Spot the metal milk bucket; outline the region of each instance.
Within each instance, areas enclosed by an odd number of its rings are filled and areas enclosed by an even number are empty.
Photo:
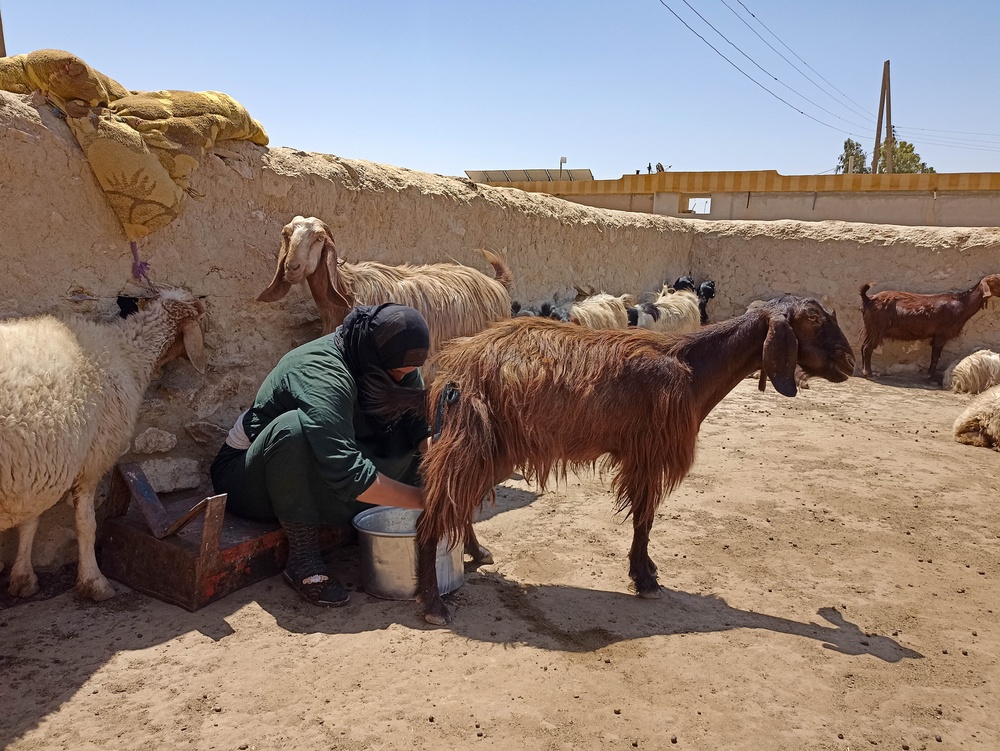
[[[415,524],[421,510],[379,506],[360,512],[352,521],[359,535],[362,575],[365,592],[380,598],[394,600],[412,600],[416,598],[417,582],[416,560],[417,553]],[[446,594],[455,590],[465,581],[463,546],[460,542],[451,550],[447,549],[448,540],[442,539],[437,547],[436,568],[440,593]]]

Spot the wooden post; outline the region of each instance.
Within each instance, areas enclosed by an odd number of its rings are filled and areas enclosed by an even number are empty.
[[[0,57],[7,57],[6,52],[3,33],[2,15],[0,15]]]
[[[875,142],[871,172],[873,174],[877,174],[877,170],[879,158],[879,151],[881,143],[882,120],[885,103],[889,61],[887,60],[884,64],[880,95]]]
[[[891,119],[891,91],[889,71],[889,61],[885,61],[885,93],[886,115],[886,136],[885,140],[886,158],[886,174],[893,174],[893,158],[894,136]]]

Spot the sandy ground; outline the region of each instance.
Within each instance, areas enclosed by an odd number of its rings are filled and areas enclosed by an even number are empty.
[[[1000,533],[996,452],[956,444],[949,427],[969,398],[898,380],[875,383],[855,378],[844,384],[817,383],[791,400],[744,380],[703,424],[696,466],[682,486],[661,508],[650,546],[665,594],[656,602],[629,595],[626,562],[631,527],[613,514],[607,482],[587,474],[543,494],[521,481],[509,480],[477,528],[496,559],[448,597],[455,619],[450,629],[431,629],[420,620],[413,603],[380,601],[358,590],[347,609],[327,611],[304,605],[276,576],[191,614],[126,589],[105,604],[82,603],[69,591],[0,610],[0,747],[12,749],[642,749],[1000,749]],[[356,545],[333,553],[347,581],[358,589]]]

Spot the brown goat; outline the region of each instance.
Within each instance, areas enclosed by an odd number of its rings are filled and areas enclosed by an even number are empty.
[[[684,479],[693,462],[699,426],[716,404],[750,373],[760,369],[782,395],[796,396],[795,368],[838,383],[853,373],[854,355],[834,316],[814,300],[786,296],[738,317],[687,334],[666,335],[641,329],[593,330],[531,316],[501,322],[474,336],[452,341],[440,353],[428,403],[436,435],[423,461],[424,509],[417,523],[418,557],[418,601],[428,622],[444,626],[449,616],[438,589],[435,567],[436,545],[445,536],[453,543],[468,532],[476,509],[515,468],[544,487],[553,469],[562,478],[569,468],[597,464],[612,472],[618,510],[631,514],[634,530],[629,573],[639,597],[660,597],[655,565],[647,555],[649,535],[658,504]]]
[[[988,298],[1000,293],[1000,275],[986,275],[970,289],[956,293],[919,294],[890,290],[883,291],[868,297],[867,292],[874,283],[866,283],[860,288],[863,323],[861,333],[862,376],[871,377],[871,353],[884,340],[931,340],[931,358],[928,373],[929,380],[940,381],[936,372],[942,350],[946,343],[960,334],[967,321],[979,311],[987,306]]]

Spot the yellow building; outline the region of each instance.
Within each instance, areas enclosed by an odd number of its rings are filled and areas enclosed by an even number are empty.
[[[496,186],[543,193],[590,206],[690,218],[735,220],[836,220],[904,225],[946,226],[1000,226],[1000,173],[954,173],[819,175],[781,175],[773,170],[730,172],[662,172],[626,175],[616,180],[585,179],[590,170],[563,170],[562,180],[556,177],[557,170],[466,171],[471,180]],[[504,180],[504,176],[528,178]]]

